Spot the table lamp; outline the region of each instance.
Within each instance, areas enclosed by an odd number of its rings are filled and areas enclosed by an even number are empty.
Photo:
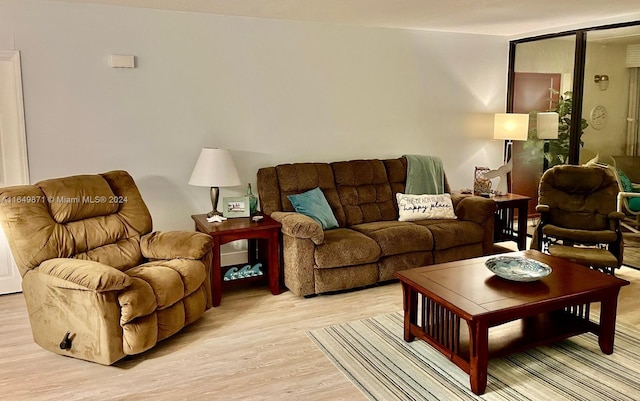
[[[507,145],[504,158],[505,164],[499,168],[485,173],[485,177],[489,179],[499,177],[499,181],[495,191],[496,195],[500,195],[508,193],[508,183],[507,174],[511,172],[512,168],[512,140],[527,140],[528,136],[529,114],[503,113],[496,113],[494,119],[494,139],[501,139],[507,141]]]
[[[218,222],[222,220],[222,213],[217,210],[218,199],[219,195],[219,187],[224,187],[237,186],[241,184],[239,176],[231,155],[229,151],[225,149],[209,148],[202,148],[201,152],[197,160],[188,183],[195,186],[206,186],[210,187],[210,195],[212,206],[212,211],[207,214],[207,218],[216,218]]]

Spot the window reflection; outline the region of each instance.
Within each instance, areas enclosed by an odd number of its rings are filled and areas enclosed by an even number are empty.
[[[613,165],[613,155],[640,155],[640,134],[639,130],[640,110],[640,21],[611,26],[590,28],[556,36],[551,35],[540,38],[523,39],[514,42],[512,79],[509,89],[509,99],[513,101],[510,110],[517,113],[530,113],[529,139],[524,142],[514,142],[513,153],[512,192],[530,196],[536,200],[539,180],[545,169],[560,163],[597,161]],[[557,110],[559,117],[558,139],[538,138],[536,113]],[[535,215],[535,202],[530,202],[529,215]],[[583,38],[586,33],[586,45],[580,40],[577,47],[577,38]],[[569,134],[570,130],[574,132],[576,144]],[[574,82],[574,76],[580,77],[581,82]],[[578,65],[574,65],[576,59],[581,60]],[[578,93],[573,94],[574,84]]]
[[[591,31],[587,33],[587,37],[583,105],[583,116],[588,123],[582,138],[584,145],[580,150],[580,163],[596,158],[602,163],[613,164],[612,156],[623,155],[638,155],[638,109],[640,58],[640,25],[620,28]]]
[[[514,142],[514,163],[512,179],[512,192],[529,196],[537,200],[537,191],[540,178],[545,169],[552,165],[564,163],[568,160],[569,142],[569,128],[571,113],[575,43],[575,34],[563,37],[553,38],[517,44],[514,68],[513,93],[513,113],[530,113],[529,137],[526,142]],[[550,111],[559,112],[559,134],[557,139],[542,139],[537,136],[537,113]],[[534,215],[537,202],[530,202],[529,214]]]

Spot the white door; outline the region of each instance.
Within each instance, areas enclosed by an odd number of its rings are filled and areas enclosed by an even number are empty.
[[[14,50],[0,50],[0,187],[29,183],[26,141],[20,60],[19,52]],[[0,226],[0,294],[12,293],[21,291],[21,278],[8,246],[4,233]]]

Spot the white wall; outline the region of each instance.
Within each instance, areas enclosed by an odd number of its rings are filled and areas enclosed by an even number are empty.
[[[562,37],[521,43],[517,44],[516,51],[515,68],[515,72],[559,73],[568,78],[566,83],[561,83],[562,92],[572,90],[572,77],[574,68],[575,42],[575,35],[571,35]]]
[[[584,96],[582,114],[590,125],[585,130],[582,138],[585,144],[582,153],[586,157],[580,157],[583,163],[589,156],[597,153],[601,162],[612,164],[611,155],[625,155],[625,151],[629,92],[629,71],[626,67],[626,44],[606,44],[588,42],[586,54]],[[602,129],[597,130],[591,126],[590,114],[595,105],[602,105],[606,108],[608,115],[605,125]],[[596,74],[600,75],[604,74],[609,76],[609,88],[605,91],[600,91],[593,78]]]
[[[110,6],[69,4],[31,0],[0,0],[0,48],[21,50],[31,180],[114,169],[127,169],[135,178],[153,216],[155,229],[192,229],[191,214],[209,211],[208,188],[188,186],[187,181],[201,146],[231,148],[243,182],[255,183],[257,168],[286,162],[398,157],[404,153],[440,155],[453,188],[472,187],[474,165],[496,167],[501,163],[503,143],[491,140],[492,113],[505,111],[508,40],[501,37],[331,25],[148,10]],[[111,69],[107,62],[111,53],[136,55],[137,69]],[[221,196],[244,194],[245,187],[221,189]]]

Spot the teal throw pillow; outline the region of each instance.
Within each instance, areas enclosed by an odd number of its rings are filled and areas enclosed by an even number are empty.
[[[625,193],[626,192],[634,192],[634,189],[631,181],[628,177],[623,171],[618,169],[617,172],[623,187]]]
[[[287,196],[296,211],[297,212],[312,218],[320,224],[324,230],[339,227],[338,223],[321,189],[317,187],[301,194],[291,195]]]

